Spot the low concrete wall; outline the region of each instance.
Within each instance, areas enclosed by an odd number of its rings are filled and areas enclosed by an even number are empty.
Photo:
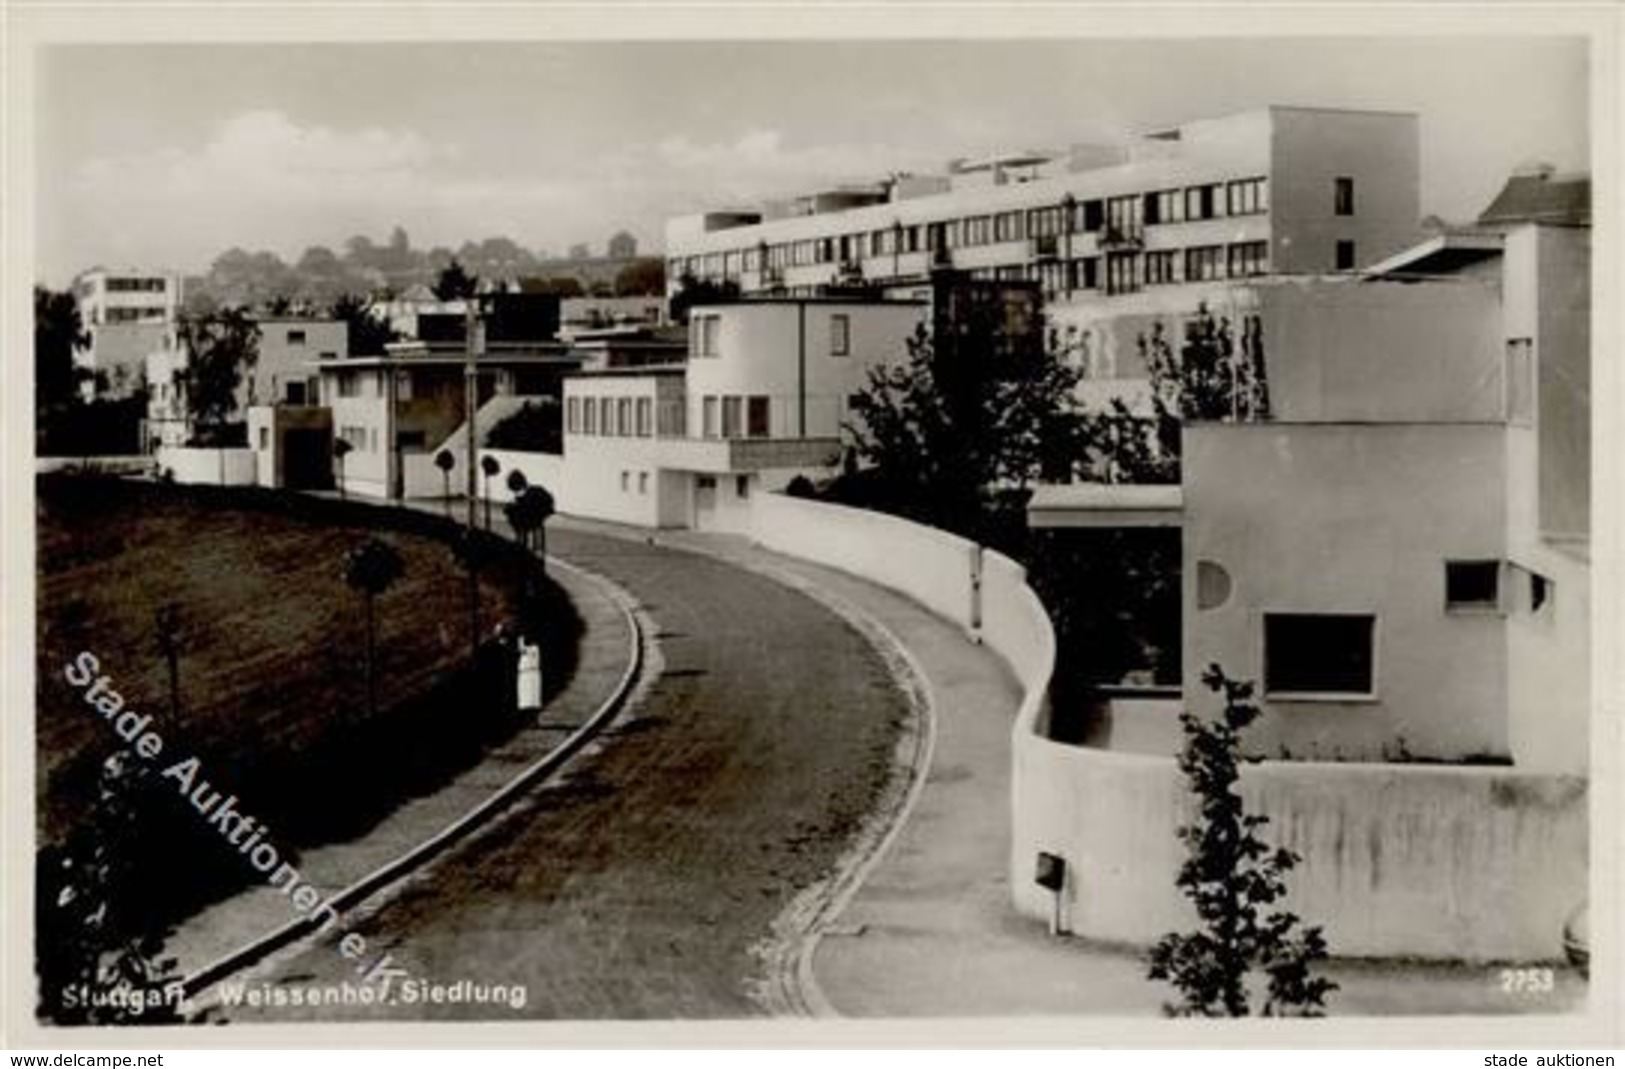
[[[974,543],[945,532],[876,512],[762,492],[753,498],[750,534],[760,546],[839,569],[903,593],[968,630],[976,630],[979,613],[975,578],[980,548]]]
[[[1250,811],[1270,816],[1262,837],[1299,854],[1303,860],[1290,876],[1288,906],[1310,923],[1323,924],[1333,955],[1488,961],[1541,961],[1561,958],[1561,924],[1587,894],[1587,783],[1578,777],[1523,773],[1507,768],[1269,761],[1245,769],[1240,790]],[[1063,895],[1063,922],[1077,935],[1147,945],[1169,931],[1192,929],[1195,915],[1173,884],[1185,854],[1173,831],[1195,816],[1191,796],[1173,758],[1107,751],[1056,743],[1034,734],[1026,716],[1017,724],[1013,768],[1012,889],[1018,911],[1034,918],[1050,918],[1054,897],[1033,882],[1040,850],[1066,858],[1069,872]]]
[[[257,479],[257,464],[254,451],[247,448],[229,448],[225,449],[163,446],[156,451],[156,460],[160,471],[168,469],[177,483],[237,486],[255,485]]]

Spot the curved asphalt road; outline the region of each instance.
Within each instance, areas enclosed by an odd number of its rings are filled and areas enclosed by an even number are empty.
[[[797,892],[828,873],[882,790],[907,705],[873,648],[828,609],[780,584],[708,557],[574,531],[549,534],[549,551],[616,580],[638,599],[653,622],[661,675],[561,784],[538,789],[519,810],[440,860],[356,924],[371,952],[386,951],[418,981],[526,985],[524,1006],[473,1004],[235,1008],[224,1013],[232,1021],[375,1019],[471,1020],[743,1017],[761,1012],[747,993],[763,970],[751,947],[770,936],[770,924]],[[275,968],[273,981],[284,989],[354,980],[352,967],[325,939]]]

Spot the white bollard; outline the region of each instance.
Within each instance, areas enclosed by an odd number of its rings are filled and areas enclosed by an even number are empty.
[[[541,651],[539,645],[530,643],[521,637],[518,641],[518,669],[517,676],[518,706],[521,711],[531,710],[540,711],[543,701],[543,684]]]

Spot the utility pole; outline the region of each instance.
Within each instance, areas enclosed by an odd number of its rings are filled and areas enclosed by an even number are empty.
[[[466,440],[465,444],[466,492],[466,526],[471,532],[476,525],[477,469],[477,437],[475,425],[478,399],[477,378],[477,358],[484,350],[484,326],[478,311],[478,295],[471,293],[465,298],[465,411]]]

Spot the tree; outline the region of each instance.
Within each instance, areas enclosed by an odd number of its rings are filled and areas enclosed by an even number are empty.
[[[54,292],[35,285],[34,290],[34,353],[36,406],[42,417],[49,412],[80,401],[80,385],[87,373],[74,362],[75,350],[90,344],[88,333],[84,330],[76,299],[71,291]]]
[[[545,571],[545,522],[553,514],[554,502],[552,495],[543,487],[526,485],[516,492],[517,497],[505,507],[505,512],[522,545],[543,557],[543,566]]]
[[[376,538],[370,538],[348,553],[345,564],[345,578],[348,585],[362,594],[365,607],[366,677],[367,710],[369,719],[376,715],[376,637],[375,600],[404,574],[404,562],[396,549],[388,543]]]
[[[708,304],[725,303],[738,300],[740,296],[739,284],[730,279],[719,283],[707,279],[701,280],[686,272],[678,279],[678,287],[670,299],[670,315],[674,323],[684,324],[688,322],[691,309],[697,306]]]
[[[149,822],[142,805],[158,791],[154,767],[131,751],[112,755],[101,767],[95,806],[64,844],[42,848],[38,862],[39,884],[36,899],[37,961],[41,1015],[58,1025],[162,1023],[179,1021],[177,961],[163,956],[164,930],[153,925],[148,911],[140,908],[138,867],[143,853],[142,831]]]
[[[1079,374],[1042,345],[1042,336],[1011,339],[995,316],[998,307],[976,304],[949,330],[953,342],[945,347],[922,326],[909,341],[906,363],[871,367],[866,387],[852,399],[856,421],[850,426],[858,455],[872,466],[868,475],[879,506],[983,542],[1000,542],[1000,532],[1016,524],[1012,512],[1024,505],[1026,487],[1039,478],[1062,480],[1070,473],[1085,440],[1073,395]]]
[[[456,465],[456,459],[450,450],[443,448],[436,453],[434,459],[435,466],[442,472],[443,480],[443,499],[447,516],[450,517],[450,504],[451,500],[450,483],[451,472]]]
[[[341,437],[336,437],[333,442],[333,456],[337,466],[337,473],[336,482],[341,500],[345,499],[346,493],[346,486],[344,476],[344,459],[354,448],[350,442]]]
[[[436,297],[444,301],[463,299],[473,296],[477,291],[478,279],[466,271],[459,260],[453,259],[449,265],[442,270],[433,288]]]
[[[480,462],[480,468],[485,480],[484,506],[485,520],[485,528],[488,532],[491,528],[491,510],[490,479],[500,472],[500,464],[495,458],[489,455],[482,455]]]
[[[636,258],[619,269],[614,279],[614,291],[617,296],[663,295],[665,291],[665,261],[657,257]]]
[[[486,442],[489,448],[562,454],[563,419],[558,399],[544,396],[533,402],[528,400],[516,411],[494,425],[487,436]]]
[[[1085,419],[1091,478],[1101,481],[1131,483],[1178,483],[1180,478],[1181,426],[1187,422],[1250,422],[1269,418],[1270,405],[1260,318],[1250,315],[1243,322],[1239,338],[1229,319],[1215,316],[1202,304],[1193,318],[1185,324],[1183,340],[1177,354],[1162,323],[1154,323],[1136,342],[1150,376],[1152,413],[1148,416],[1133,414],[1121,400],[1114,400],[1106,411],[1088,414]]]
[[[1149,951],[1149,978],[1170,982],[1180,994],[1180,1002],[1164,1007],[1173,1016],[1247,1016],[1253,1008],[1247,982],[1254,970],[1268,977],[1261,1013],[1266,1016],[1319,1016],[1336,983],[1311,974],[1314,963],[1327,957],[1327,946],[1318,925],[1299,929],[1300,917],[1275,905],[1287,894],[1286,877],[1301,858],[1285,848],[1271,848],[1257,834],[1268,822],[1267,816],[1247,813],[1237,787],[1241,762],[1240,733],[1260,714],[1252,701],[1253,683],[1230,680],[1216,664],[1203,673],[1204,685],[1223,696],[1224,709],[1217,719],[1181,714],[1186,741],[1178,761],[1199,806],[1195,822],[1177,830],[1189,853],[1175,882],[1194,906],[1201,926],[1195,933],[1168,933]]]
[[[259,328],[240,309],[229,309],[207,316],[183,318],[180,323],[182,343],[187,352],[187,364],[179,373],[191,415],[204,427],[217,428],[236,410],[243,373],[257,363]]]
[[[330,312],[333,318],[344,322],[347,327],[348,353],[352,356],[384,356],[386,345],[399,339],[399,335],[387,324],[374,315],[365,300],[352,294],[344,294],[333,302]]]

